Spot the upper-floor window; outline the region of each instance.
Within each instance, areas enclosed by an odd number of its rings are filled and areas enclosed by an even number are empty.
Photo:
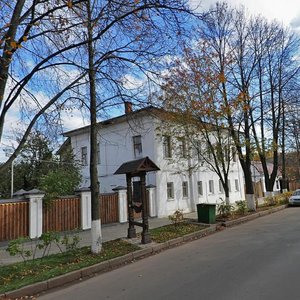
[[[100,164],[100,143],[97,143],[97,164]]]
[[[170,158],[172,157],[171,144],[171,137],[169,136],[163,136],[163,154],[164,158]]]
[[[183,197],[188,197],[188,183],[189,182],[185,181],[183,182],[182,183],[182,191]]]
[[[137,135],[139,136],[133,136],[133,143],[134,153],[134,157],[137,158],[142,157],[142,142],[141,135]]]
[[[235,179],[235,190],[238,191],[239,191],[239,180],[237,179]]]
[[[179,142],[180,155],[182,158],[186,158],[187,156],[187,151],[186,142],[185,138],[181,138],[180,137]]]
[[[237,156],[235,147],[233,147],[231,148],[232,154],[232,161],[235,162],[237,161]]]
[[[88,165],[87,158],[87,147],[85,146],[86,147],[82,147],[81,150],[81,163],[83,166],[87,166]]]

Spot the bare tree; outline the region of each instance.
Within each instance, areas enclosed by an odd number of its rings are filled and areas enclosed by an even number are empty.
[[[166,111],[166,115],[164,119],[169,121],[169,123],[165,123],[159,129],[164,133],[169,131],[169,135],[175,136],[180,141],[178,146],[182,148],[182,141],[183,137],[189,148],[185,157],[188,161],[187,166],[189,173],[196,169],[210,170],[217,174],[224,190],[226,203],[230,204],[229,193],[230,189],[229,184],[229,177],[230,165],[235,156],[234,144],[227,126],[227,117],[222,102],[219,97],[218,86],[222,80],[218,73],[214,73],[213,64],[205,51],[206,45],[201,41],[194,45],[195,49],[185,47],[183,57],[177,60],[171,65],[168,73],[165,77],[165,83],[163,86],[163,95],[161,98],[163,107]]]

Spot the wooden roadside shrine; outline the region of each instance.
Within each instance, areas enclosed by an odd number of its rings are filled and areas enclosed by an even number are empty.
[[[149,226],[148,219],[149,211],[148,202],[146,198],[146,173],[160,170],[155,164],[154,162],[149,159],[149,157],[139,159],[123,163],[119,168],[114,174],[126,174],[127,190],[127,196],[128,218],[129,225],[127,238],[132,238],[136,237],[136,232],[135,225],[143,228],[141,241],[143,245],[151,242],[151,237],[149,233]],[[140,177],[140,201],[133,202],[132,179],[134,177]],[[134,211],[138,212],[141,211],[142,213],[142,223],[134,220]]]

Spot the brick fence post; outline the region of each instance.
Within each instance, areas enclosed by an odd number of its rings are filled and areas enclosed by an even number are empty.
[[[91,229],[91,193],[90,188],[81,188],[80,190],[76,191],[76,192],[80,194],[81,202],[80,200],[81,206],[81,226],[83,230]]]
[[[45,194],[44,192],[36,189],[34,189],[24,193],[25,198],[30,200],[29,201],[29,236],[31,239],[38,238],[42,235],[43,231],[43,198]]]
[[[119,216],[119,222],[122,223],[126,223],[128,220],[127,200],[127,188],[123,186],[119,186],[115,188],[112,190],[118,193],[118,198]]]

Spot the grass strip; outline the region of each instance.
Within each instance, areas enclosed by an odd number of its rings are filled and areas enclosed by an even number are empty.
[[[184,235],[199,231],[207,227],[204,226],[199,224],[194,224],[182,222],[175,226],[173,224],[160,227],[156,228],[150,230],[150,233],[152,240],[158,243],[162,243],[170,240],[173,239],[184,236]]]
[[[85,247],[68,252],[50,255],[40,259],[17,263],[5,266],[1,266],[0,271],[0,293],[2,293],[20,288],[34,283],[39,282],[73,271],[105,261],[113,258],[121,256],[140,249],[140,247],[131,244],[123,240],[114,240],[103,243],[103,247],[101,253],[98,255],[91,254],[89,247]]]

